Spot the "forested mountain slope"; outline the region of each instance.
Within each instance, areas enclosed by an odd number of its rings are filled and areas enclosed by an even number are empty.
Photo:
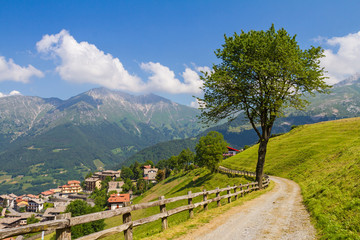
[[[132,154],[156,143],[195,136],[201,131],[202,127],[197,120],[198,110],[172,102],[169,100],[152,94],[140,96],[135,96],[124,93],[103,88],[98,88],[78,95],[67,100],[62,100],[54,98],[48,99],[24,96],[12,96],[0,98],[0,162],[1,166],[0,179],[1,183],[0,192],[10,192],[39,191],[62,184],[65,180],[76,179],[81,179],[85,173],[101,168],[110,168],[117,166]],[[24,180],[24,176],[30,178]],[[35,180],[36,184],[32,184]]]

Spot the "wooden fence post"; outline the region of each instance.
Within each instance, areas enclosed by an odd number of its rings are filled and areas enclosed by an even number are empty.
[[[189,209],[189,218],[193,218],[194,217],[194,213],[193,209]],[[188,200],[188,204],[190,205],[194,202],[192,202],[192,198],[189,197]],[[192,193],[192,191],[188,191],[188,195],[190,196]]]
[[[131,225],[128,229],[124,230],[124,236],[125,240],[132,240],[133,238],[132,226]],[[123,214],[123,223],[127,223],[132,221],[131,212]],[[125,203],[125,207],[129,206],[130,204],[131,203],[127,202]]]
[[[71,227],[66,227],[68,228],[58,229],[56,231],[56,240],[71,240]],[[67,213],[56,216],[55,220],[61,219],[70,219],[71,217],[71,213]]]
[[[250,185],[248,181],[247,186],[247,193],[249,193],[249,185]]]
[[[206,189],[203,190],[204,194],[203,197],[203,201],[207,201],[207,196]],[[204,204],[204,211],[208,210],[208,204],[206,204],[208,203]]]
[[[216,197],[219,197],[220,195],[219,187],[215,188],[219,191],[216,192]],[[221,205],[221,201],[219,200],[217,200],[217,207],[220,207]]]
[[[234,193],[238,192],[237,191],[237,187],[235,183],[234,185],[235,189],[234,187]],[[235,202],[238,198],[238,195],[236,193],[235,198]]]
[[[231,197],[228,197],[228,203],[231,203]],[[229,190],[231,189],[227,190],[227,194],[230,194],[231,192],[231,190]],[[230,187],[230,185],[227,186],[229,189]]]
[[[162,230],[163,230],[167,229],[168,225],[167,217],[163,217],[162,220]],[[166,205],[164,204],[162,205],[160,205],[160,212],[162,213],[166,212]],[[163,196],[159,197],[159,200],[164,200],[165,198],[166,197]]]
[[[243,197],[244,196],[242,184],[240,184],[239,189],[240,187],[241,197]]]

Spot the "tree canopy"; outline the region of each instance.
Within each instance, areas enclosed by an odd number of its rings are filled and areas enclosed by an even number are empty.
[[[223,155],[227,150],[227,143],[224,139],[221,133],[215,131],[211,131],[205,136],[201,137],[195,149],[196,151],[195,162],[198,166],[202,167],[206,167],[213,173],[217,171],[220,163],[223,159]]]
[[[218,64],[213,66],[212,72],[203,74],[204,84],[204,97],[197,99],[203,103],[201,118],[206,123],[218,121],[222,119],[234,119],[241,111],[245,114],[258,136],[260,141],[257,170],[257,180],[260,186],[262,177],[267,145],[273,124],[277,117],[283,114],[285,108],[290,107],[303,110],[308,103],[304,97],[305,94],[314,94],[315,92],[326,93],[330,87],[325,82],[324,70],[320,65],[320,58],[324,56],[322,47],[311,47],[305,50],[300,49],[295,36],[291,36],[282,28],[276,31],[273,24],[267,31],[256,31],[242,32],[229,37],[225,36],[225,42],[220,49],[215,50],[216,56],[222,61]]]
[[[99,231],[103,230],[105,226],[104,220],[98,220],[93,222],[77,225],[72,227],[72,238],[78,238],[82,236],[86,235]],[[82,200],[75,200],[70,203],[67,207],[65,212],[71,212],[71,216],[73,217],[87,214],[97,212],[102,210],[99,206],[91,207],[89,204]]]

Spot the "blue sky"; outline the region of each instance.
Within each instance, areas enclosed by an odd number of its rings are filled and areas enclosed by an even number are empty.
[[[235,32],[254,30],[267,30],[273,22],[276,28],[284,28],[292,35],[296,34],[298,42],[302,48],[319,45],[323,46],[326,56],[322,62],[330,77],[329,82],[334,83],[360,71],[360,19],[358,13],[360,1],[239,1],[171,1],[66,1],[34,1],[0,0],[0,97],[5,97],[18,92],[25,95],[66,99],[96,87],[106,87],[135,94],[154,93],[189,106],[194,100],[193,95],[202,96],[198,88],[202,83],[199,76],[201,70],[208,70],[217,60],[213,51],[222,46],[224,34],[231,35]]]

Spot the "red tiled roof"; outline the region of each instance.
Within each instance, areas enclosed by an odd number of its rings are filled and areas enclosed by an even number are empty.
[[[49,190],[47,191],[41,192],[41,194],[45,196],[52,195],[54,194],[54,191]]]
[[[108,200],[109,203],[115,203],[130,202],[130,194],[111,194],[110,198]]]
[[[235,151],[241,151],[234,148],[232,148],[228,146],[227,145],[228,150]]]
[[[32,194],[28,194],[25,196],[32,198],[40,198],[37,196]]]
[[[27,202],[27,199],[23,199],[22,197],[18,197],[17,199],[16,197],[16,203],[19,203],[23,201]]]
[[[151,167],[151,165],[144,165],[143,168],[148,169],[152,168]]]
[[[73,184],[80,184],[80,181],[76,180],[72,180],[68,181],[69,186],[70,185]]]

